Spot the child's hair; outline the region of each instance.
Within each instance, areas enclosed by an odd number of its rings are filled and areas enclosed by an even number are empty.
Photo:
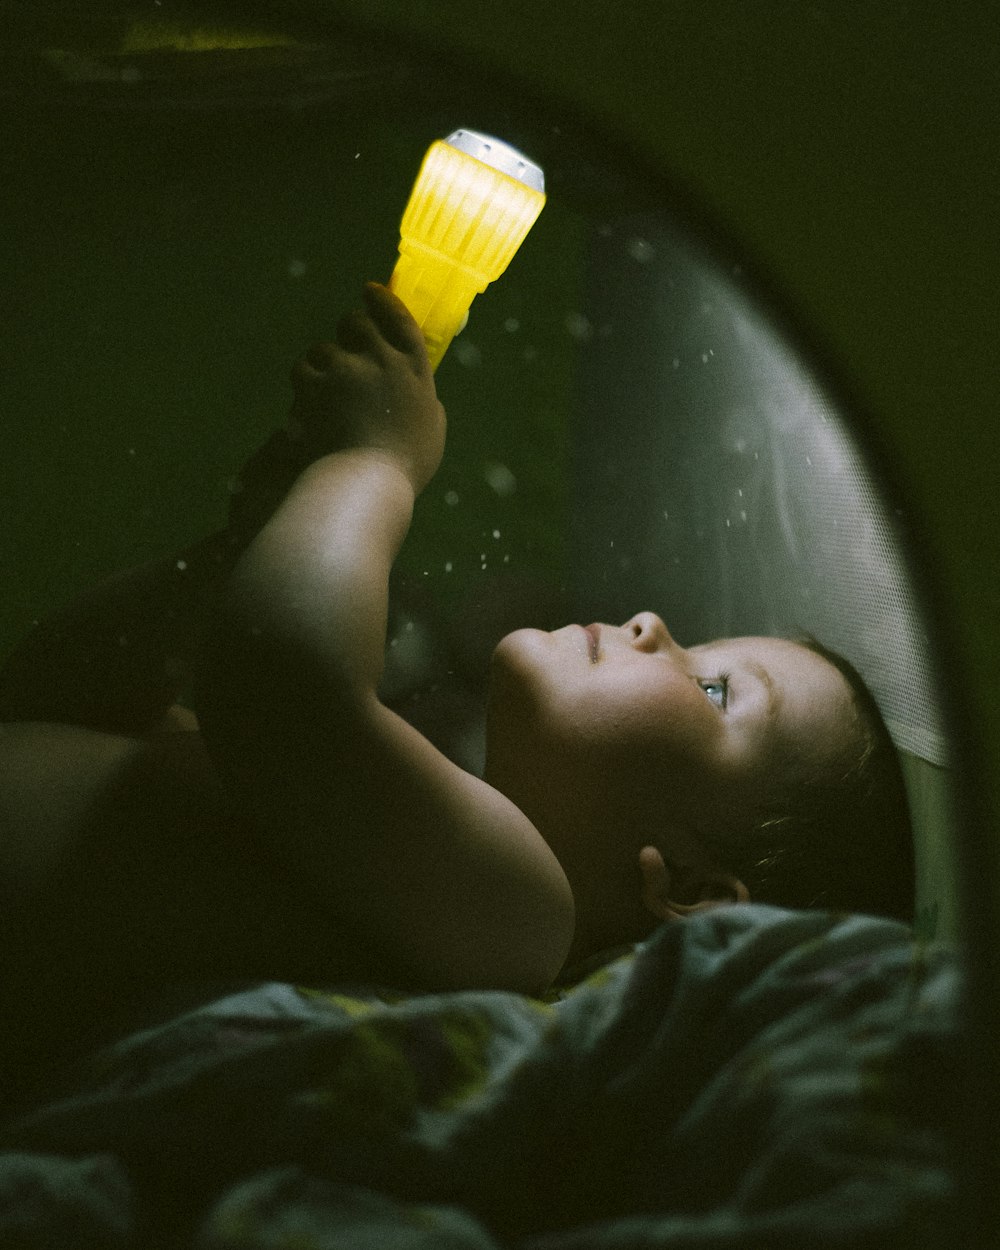
[[[764,809],[749,813],[745,827],[717,832],[699,831],[702,841],[718,862],[744,882],[753,900],[791,908],[808,908],[882,915],[913,923],[915,879],[913,841],[906,792],[898,756],[875,699],[853,666],[812,638],[797,640],[838,668],[851,686],[860,742],[853,759],[836,774],[809,778],[773,798]]]

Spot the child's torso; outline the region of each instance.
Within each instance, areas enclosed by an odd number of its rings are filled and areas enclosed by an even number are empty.
[[[273,855],[265,860],[247,830],[238,826],[198,733],[173,733],[140,740],[60,725],[0,725],[0,910],[4,919],[0,950],[0,1006],[17,1027],[8,1031],[8,1046],[31,1055],[71,1051],[106,1033],[137,1004],[149,1004],[180,986],[275,979],[309,983],[382,979],[371,941],[352,941],[324,906],[321,885],[295,882]]]

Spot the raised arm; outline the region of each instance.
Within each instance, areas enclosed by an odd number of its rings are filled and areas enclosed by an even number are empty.
[[[293,419],[312,463],[241,559],[230,580],[219,626],[207,654],[197,704],[206,740],[232,797],[269,851],[297,874],[305,906],[325,906],[365,944],[375,946],[404,983],[426,988],[497,987],[532,991],[542,989],[561,968],[572,937],[573,901],[563,872],[535,828],[507,798],[450,762],[376,698],[384,656],[389,572],[410,524],[414,499],[436,470],[444,446],[444,422],[420,335],[402,305],[384,288],[366,289],[366,309],[341,323],[337,343],[314,348],[296,368]]]

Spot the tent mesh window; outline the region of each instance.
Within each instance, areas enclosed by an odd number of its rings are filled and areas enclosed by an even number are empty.
[[[663,218],[637,215],[602,223],[593,229],[583,314],[587,332],[580,354],[573,517],[574,608],[580,619],[623,620],[639,609],[657,610],[682,645],[736,635],[811,636],[848,659],[867,680],[903,758],[917,838],[918,913],[934,917],[929,930],[941,932],[954,909],[947,824],[947,744],[937,674],[903,539],[904,520],[887,502],[852,435],[847,416],[742,283],[740,269],[726,270]]]

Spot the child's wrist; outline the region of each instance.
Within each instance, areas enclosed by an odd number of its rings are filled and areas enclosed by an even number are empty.
[[[419,491],[413,467],[408,458],[394,449],[367,443],[330,452],[314,461],[301,474],[303,485],[315,478],[322,478],[329,472],[338,475],[346,471],[352,474],[373,474],[377,477],[393,481],[408,494],[415,496]]]

